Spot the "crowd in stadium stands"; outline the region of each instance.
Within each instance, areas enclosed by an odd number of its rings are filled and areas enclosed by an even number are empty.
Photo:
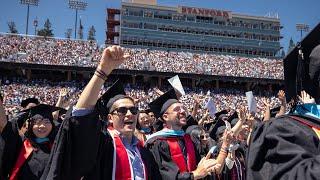
[[[63,108],[68,108],[69,104],[74,104],[82,90],[85,83],[83,82],[67,81],[56,83],[45,80],[34,80],[30,82],[21,79],[13,80],[4,79],[1,83],[1,90],[4,94],[4,103],[6,107],[8,115],[11,116],[20,111],[19,106],[22,100],[31,97],[37,97],[41,102],[52,105],[56,104],[59,95],[59,91],[63,88],[68,90],[68,94],[66,103]],[[245,93],[246,92],[238,89],[206,89],[198,88],[194,89],[185,87],[186,95],[182,96],[181,100],[191,113],[195,99],[198,99],[201,107],[204,107],[211,96],[216,105],[218,111],[225,109],[236,109],[243,105],[247,104]],[[128,84],[126,87],[126,91],[128,95],[136,99],[138,104],[139,109],[148,109],[148,103],[159,97],[159,90],[157,87],[144,89],[142,85],[134,85]],[[276,93],[272,93],[264,91],[255,92],[257,102],[258,112],[261,113],[261,110],[265,107],[263,102],[270,98],[270,103],[272,107],[279,105],[279,101],[275,96]],[[200,108],[200,112],[197,114],[204,114],[204,108]],[[103,93],[110,84],[106,84],[104,89],[100,92]],[[167,88],[161,90],[166,92]]]
[[[187,73],[227,76],[262,78],[275,79],[283,79],[283,64],[281,60],[273,59],[246,57],[242,57],[230,55],[202,54],[186,52],[170,52],[159,50],[137,49],[128,47],[125,51],[131,55],[130,59],[119,67],[123,69],[157,71],[164,72]],[[76,40],[58,39],[35,37],[29,37],[2,35],[0,33],[0,60],[5,61],[10,61],[42,64],[59,65],[84,66],[91,66],[95,67],[100,57],[100,52],[96,42],[92,41],[82,41]]]

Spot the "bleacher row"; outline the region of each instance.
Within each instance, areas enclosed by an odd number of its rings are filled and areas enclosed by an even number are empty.
[[[282,60],[261,58],[246,57],[201,53],[180,52],[130,48],[126,48],[125,52],[131,55],[130,59],[125,63],[119,67],[120,69],[141,70],[180,73],[188,73],[212,75],[258,78],[273,79],[283,79],[283,64]],[[62,65],[86,67],[95,67],[100,58],[101,50],[95,41],[89,41],[62,39],[35,37],[29,37],[18,35],[0,34],[0,61],[31,63],[55,65]]]

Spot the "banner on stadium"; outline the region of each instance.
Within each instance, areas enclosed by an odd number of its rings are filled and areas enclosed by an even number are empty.
[[[220,17],[228,19],[231,19],[232,17],[232,15],[231,11],[227,11],[211,9],[201,8],[189,7],[183,6],[179,6],[178,8],[178,12],[184,14],[189,14],[201,16],[214,17]]]

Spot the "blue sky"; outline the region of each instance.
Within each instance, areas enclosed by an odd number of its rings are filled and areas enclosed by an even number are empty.
[[[296,31],[295,26],[296,23],[306,23],[312,28],[320,22],[320,0],[183,0],[158,0],[158,5],[173,6],[184,5],[194,7],[200,7],[216,9],[229,10],[233,12],[244,14],[263,16],[268,14],[269,12],[278,13],[281,23],[284,27],[281,32],[282,36],[284,37],[281,41],[281,45],[283,46],[285,51],[287,51],[288,43],[291,37],[296,41],[300,40],[300,33]],[[48,17],[52,24],[55,36],[63,38],[67,28],[74,28],[75,15],[75,11],[68,8],[68,0],[39,0],[39,6],[30,8],[29,30],[29,34],[33,34],[34,32],[33,20],[37,17],[39,22],[38,28],[43,27],[44,22]],[[81,17],[84,28],[84,35],[86,39],[88,30],[91,25],[94,25],[96,30],[96,37],[99,44],[103,43],[105,39],[106,19],[106,7],[120,8],[120,0],[87,0],[88,4],[86,11],[81,11],[78,13]],[[15,21],[19,33],[25,33],[27,8],[25,5],[21,5],[19,0],[1,0],[0,13],[0,32],[8,32],[7,21]]]

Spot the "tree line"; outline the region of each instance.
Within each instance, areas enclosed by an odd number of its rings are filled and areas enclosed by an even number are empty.
[[[39,36],[49,37],[53,37],[54,35],[52,27],[52,25],[49,19],[47,18],[44,24],[42,29],[40,29],[35,33]],[[14,21],[7,22],[9,33],[16,34],[18,34],[18,30],[17,29]],[[96,30],[95,29],[93,25],[89,28],[88,33],[87,40],[96,40],[95,37]],[[78,30],[78,35],[79,39],[83,39],[83,26],[80,19],[80,26]],[[65,37],[69,39],[71,38],[72,32],[72,28],[68,28],[65,33]]]

